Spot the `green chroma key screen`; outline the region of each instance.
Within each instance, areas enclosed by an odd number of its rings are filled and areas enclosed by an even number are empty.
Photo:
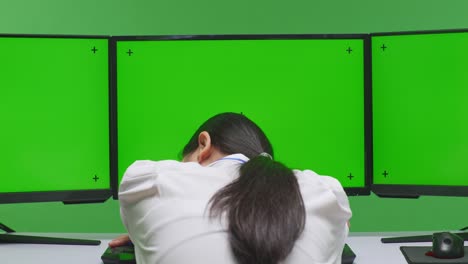
[[[468,181],[466,165],[468,160],[468,32],[449,32],[445,33],[436,33],[372,36],[373,108],[374,184],[381,184],[431,186],[468,186]]]
[[[179,159],[181,150],[201,123],[217,113],[226,112],[242,113],[254,121],[262,128],[273,144],[275,158],[292,168],[313,170],[318,173],[335,177],[346,187],[365,187],[364,94],[364,39],[304,39],[285,36],[274,39],[257,39],[251,36],[245,40],[241,36],[227,37],[221,39],[186,39],[122,38],[116,40],[117,63],[118,133],[119,155],[118,172],[120,180],[127,167],[137,160]]]
[[[0,36],[0,85],[1,89],[0,118],[0,158],[1,176],[0,193],[13,193],[104,189],[110,189],[109,156],[109,114],[108,39],[90,39],[50,37]]]

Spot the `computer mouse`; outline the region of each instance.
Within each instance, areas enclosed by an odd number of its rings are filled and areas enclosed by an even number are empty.
[[[460,258],[464,256],[464,240],[459,236],[453,233],[449,232],[441,232],[435,233],[433,235],[432,256],[436,258],[449,259]]]

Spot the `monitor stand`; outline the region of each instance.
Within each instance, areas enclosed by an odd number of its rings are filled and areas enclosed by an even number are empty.
[[[38,244],[49,244],[72,245],[100,245],[102,241],[98,240],[74,239],[68,238],[47,237],[39,236],[35,236],[11,234],[15,232],[15,231],[7,226],[0,223],[0,229],[8,233],[4,234],[0,234],[0,243],[15,243]]]

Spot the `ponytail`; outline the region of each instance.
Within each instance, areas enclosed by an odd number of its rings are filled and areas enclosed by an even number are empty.
[[[238,264],[277,264],[285,259],[293,249],[295,242],[302,233],[305,223],[305,209],[297,180],[293,172],[282,164],[273,160],[273,148],[263,131],[253,122],[242,114],[230,113],[221,113],[210,118],[200,126],[183,149],[183,157],[194,152],[198,146],[198,137],[202,131],[208,132],[211,138],[211,144],[227,155],[241,153],[251,159],[240,167],[240,176],[232,182],[217,192],[210,200],[208,206],[210,217],[216,217],[225,216],[228,221],[228,228],[230,245]]]
[[[292,250],[296,241],[302,233],[305,223],[305,210],[298,183],[292,170],[264,155],[257,155],[241,166],[239,177],[231,183],[220,190],[210,199],[210,217],[220,216],[225,212],[228,222],[229,239],[234,256],[239,264],[276,264],[284,260]]]

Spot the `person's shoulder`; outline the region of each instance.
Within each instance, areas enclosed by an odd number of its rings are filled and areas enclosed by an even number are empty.
[[[295,174],[299,184],[303,190],[310,189],[314,189],[315,192],[320,190],[325,191],[329,190],[335,193],[345,193],[341,183],[335,178],[327,175],[321,175],[311,170],[293,170],[294,174]]]
[[[321,175],[311,170],[300,170],[294,169],[293,171],[298,181],[303,181],[307,182],[316,181],[322,182],[329,185],[336,186],[341,186],[340,182],[335,178],[327,175]]]
[[[161,197],[161,187],[170,177],[165,177],[165,175],[183,175],[184,172],[191,171],[190,167],[199,166],[199,163],[182,162],[174,160],[163,160],[159,161],[145,160],[137,160],[127,168],[123,176],[119,189],[119,198],[124,204],[134,203],[148,197]]]
[[[351,217],[351,212],[348,199],[345,191],[341,183],[336,178],[325,175],[320,175],[313,171],[309,170],[293,170],[297,178],[306,207],[316,208],[318,206],[327,206],[330,208],[335,208],[334,215],[339,215],[343,216],[343,219],[347,220]]]
[[[157,173],[164,170],[181,169],[193,167],[198,165],[198,163],[190,162],[182,162],[174,160],[163,160],[159,161],[147,160],[137,160],[132,164],[128,167],[125,173],[125,177],[130,178],[145,175]]]

